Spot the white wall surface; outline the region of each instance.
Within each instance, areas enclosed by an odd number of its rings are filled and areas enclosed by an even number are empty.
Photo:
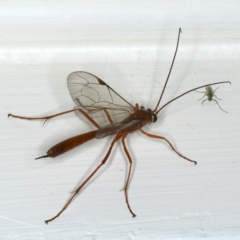
[[[0,1],[0,119],[0,239],[160,239],[240,239],[240,106],[240,1],[207,0],[149,1],[144,0],[116,1],[60,1],[52,0],[45,1]],[[196,166],[180,158],[163,142],[148,138],[140,133],[131,134],[126,142],[134,160],[134,171],[129,191],[130,204],[137,216],[133,220],[126,206],[122,190],[126,177],[127,159],[119,142],[115,148],[107,164],[84,189],[69,207],[58,219],[46,225],[44,220],[54,216],[61,208],[74,190],[100,162],[107,150],[112,138],[91,141],[55,159],[48,158],[34,161],[35,157],[43,156],[51,146],[69,137],[95,129],[81,121],[73,113],[51,120],[43,127],[41,121],[26,121],[7,117],[8,113],[30,116],[43,116],[71,109],[74,105],[68,91],[66,78],[72,71],[87,71],[100,77],[130,102],[154,108],[167,75],[175,49],[179,26],[183,31],[175,64],[163,99],[164,103],[181,93],[194,87],[218,81],[231,81],[233,85],[221,84],[217,93],[221,107],[230,113],[223,113],[214,102],[205,102],[203,106],[197,100],[203,95],[193,92],[170,105],[158,116],[158,122],[146,127],[146,131],[167,137],[182,154],[199,162]]]

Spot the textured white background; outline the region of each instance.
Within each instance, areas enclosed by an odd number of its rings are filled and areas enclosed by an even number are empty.
[[[182,239],[205,238],[227,239],[240,238],[240,106],[240,1],[207,0],[149,1],[144,0],[118,1],[48,1],[13,1],[0,1],[0,117],[0,239]],[[42,221],[56,215],[72,192],[99,163],[106,152],[112,138],[94,140],[55,159],[33,160],[42,155],[53,145],[69,137],[95,129],[80,121],[73,113],[51,120],[43,128],[41,121],[30,122],[6,117],[9,112],[25,116],[41,116],[71,109],[74,105],[68,92],[66,78],[73,71],[87,71],[100,77],[130,102],[154,108],[166,78],[175,48],[179,26],[183,30],[177,57],[163,103],[183,92],[196,86],[219,81],[231,81],[233,85],[225,84],[221,85],[216,95],[224,100],[218,102],[229,114],[222,112],[214,102],[205,102],[203,107],[198,100],[203,95],[194,92],[173,103],[158,116],[158,122],[145,128],[149,132],[166,136],[185,155],[199,162],[196,166],[180,158],[163,142],[150,139],[139,133],[130,134],[127,143],[135,164],[134,172],[129,192],[130,203],[137,217],[133,220],[126,206],[122,189],[126,175],[127,161],[120,144],[116,146],[107,164],[59,218],[47,226]]]

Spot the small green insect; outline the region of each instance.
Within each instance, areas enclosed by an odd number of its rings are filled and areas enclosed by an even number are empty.
[[[215,95],[216,90],[220,87],[217,87],[214,91],[210,85],[206,86],[205,89],[207,91],[201,92],[199,91],[197,92],[204,93],[203,97],[197,100],[201,100],[206,96],[207,98],[203,100],[201,104],[205,103],[204,102],[208,100],[209,101],[215,101],[217,105],[218,105],[221,110],[227,113],[228,113],[228,112],[222,109],[217,100],[215,100],[218,99],[219,100],[223,100],[219,98]],[[215,97],[217,99],[215,99],[212,98]],[[230,82],[229,82],[230,84],[232,83]]]

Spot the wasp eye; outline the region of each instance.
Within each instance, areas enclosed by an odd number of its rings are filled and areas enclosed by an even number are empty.
[[[140,106],[140,109],[144,110],[145,108],[142,106]]]
[[[154,114],[152,115],[153,121],[154,124],[157,120],[157,115]]]

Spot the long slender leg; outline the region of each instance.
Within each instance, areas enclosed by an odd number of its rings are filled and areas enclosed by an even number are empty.
[[[81,109],[75,109],[77,108],[70,110],[58,113],[58,114],[51,115],[43,117],[37,117],[33,118],[20,116],[11,114],[8,114],[8,117],[10,117],[10,116],[14,118],[16,118],[28,120],[44,120],[43,126],[49,119],[50,119],[58,116],[72,112],[77,111],[81,112],[89,121],[99,129],[100,127],[88,114]]]
[[[184,156],[177,151],[172,145],[169,141],[170,140],[168,140],[164,137],[151,134],[150,134],[146,132],[141,129],[140,130],[141,132],[151,138],[156,138],[164,140],[169,144],[173,151],[174,151],[181,157],[188,161],[195,163],[196,166],[197,162],[197,161],[192,160]]]
[[[228,113],[227,111],[223,110],[215,99],[213,99],[211,100],[216,102],[216,103],[222,111]]]
[[[199,99],[198,100],[198,101],[203,99],[206,95],[206,93],[204,93],[203,97]]]
[[[109,113],[105,108],[104,111],[107,117],[110,124],[113,124],[113,121]]]
[[[198,91],[196,90],[195,92],[206,94],[206,92],[204,91]]]
[[[219,98],[215,95],[215,91],[220,87],[217,87],[213,92],[213,96],[217,98],[219,100],[223,100]]]
[[[209,99],[204,99],[206,100],[203,100],[201,104],[202,104]]]
[[[45,220],[46,225],[47,224],[55,219],[61,215],[61,214],[69,205],[76,196],[78,193],[83,187],[92,177],[105,163],[110,155],[110,154],[115,143],[120,139],[122,135],[120,134],[118,134],[114,139],[111,144],[107,153],[102,161],[99,165],[89,176],[77,189],[73,194],[71,197],[60,211],[59,213],[52,218],[47,220]]]
[[[213,96],[217,99],[219,100],[223,100],[219,98],[214,94]]]
[[[213,91],[213,96],[215,92],[215,91],[220,87],[218,87],[214,90]]]
[[[75,110],[80,112],[81,113],[95,126],[99,129],[100,129],[100,126],[92,119],[94,118],[92,118],[84,111],[80,108],[75,108]]]
[[[130,164],[128,172],[128,174],[124,189],[125,195],[125,199],[129,210],[133,217],[137,217],[136,216],[133,212],[130,206],[128,199],[128,187],[130,179],[132,167],[132,159],[125,144],[124,138],[125,139],[127,135],[127,134],[123,136],[122,137],[122,142],[124,149],[125,152],[127,156],[128,160]]]
[[[8,117],[18,118],[28,120],[42,120],[44,119],[45,121],[58,116],[69,113],[75,111],[75,109],[71,109],[73,110],[70,110],[58,113],[58,114],[51,115],[43,117],[33,117],[35,118],[31,117],[32,118],[28,117],[26,117],[10,114],[12,113],[8,114]]]

